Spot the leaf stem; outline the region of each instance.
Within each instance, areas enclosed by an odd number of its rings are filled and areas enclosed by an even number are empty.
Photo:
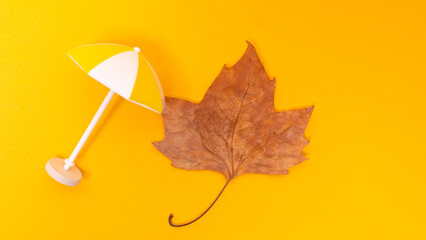
[[[175,227],[181,227],[189,225],[193,223],[199,219],[207,213],[213,206],[219,198],[224,191],[228,184],[232,179],[233,178],[235,173],[233,174],[232,174],[230,178],[229,178],[224,186],[215,199],[205,211],[199,216],[193,220],[189,222],[182,224],[174,224],[172,221],[172,220],[174,216],[175,215],[171,214],[169,216],[168,221],[170,225],[170,226]]]

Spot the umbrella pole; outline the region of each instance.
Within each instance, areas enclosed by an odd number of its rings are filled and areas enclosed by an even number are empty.
[[[113,96],[115,92],[111,89],[108,93],[95,115],[91,121],[88,127],[79,141],[77,145],[68,159],[65,159],[65,164],[64,168],[65,170],[69,170],[71,166],[74,166],[74,161],[83,146],[100,118],[109,103]]]

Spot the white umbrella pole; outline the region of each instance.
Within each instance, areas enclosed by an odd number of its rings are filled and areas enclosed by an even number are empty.
[[[74,161],[83,146],[100,118],[109,103],[113,96],[115,92],[112,90],[110,90],[97,111],[91,122],[76,146],[71,155],[68,159],[65,159],[65,164],[64,168],[65,170],[69,170],[71,166],[74,166]]]

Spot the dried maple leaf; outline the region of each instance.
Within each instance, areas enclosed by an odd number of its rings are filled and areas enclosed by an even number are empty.
[[[286,174],[289,168],[307,159],[301,153],[303,148],[310,142],[304,138],[304,132],[314,107],[278,112],[274,108],[274,101],[275,79],[270,80],[267,75],[253,45],[248,42],[248,47],[244,55],[233,67],[229,68],[225,65],[219,75],[207,91],[202,101],[197,104],[177,98],[167,97],[165,108],[162,114],[165,128],[165,138],[160,142],[154,142],[155,147],[171,160],[174,167],[190,170],[196,170],[205,169],[220,172],[226,177],[227,181],[224,187],[210,207],[199,217],[186,224],[172,224],[173,215],[168,216],[170,225],[177,227],[190,224],[202,217],[214,204],[230,181],[237,176],[245,173]]]

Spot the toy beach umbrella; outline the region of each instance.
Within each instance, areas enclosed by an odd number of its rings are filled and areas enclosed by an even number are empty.
[[[133,48],[116,44],[92,44],[74,48],[67,53],[76,64],[92,77],[110,89],[107,95],[72,153],[68,159],[57,158],[53,158],[48,161],[46,165],[46,169],[48,173],[52,178],[61,183],[70,186],[74,186],[78,184],[82,177],[81,171],[74,165],[74,161],[114,94],[115,93],[128,100],[158,113],[161,113],[164,105],[164,97],[161,85],[153,69],[149,63],[140,52],[138,47]]]

